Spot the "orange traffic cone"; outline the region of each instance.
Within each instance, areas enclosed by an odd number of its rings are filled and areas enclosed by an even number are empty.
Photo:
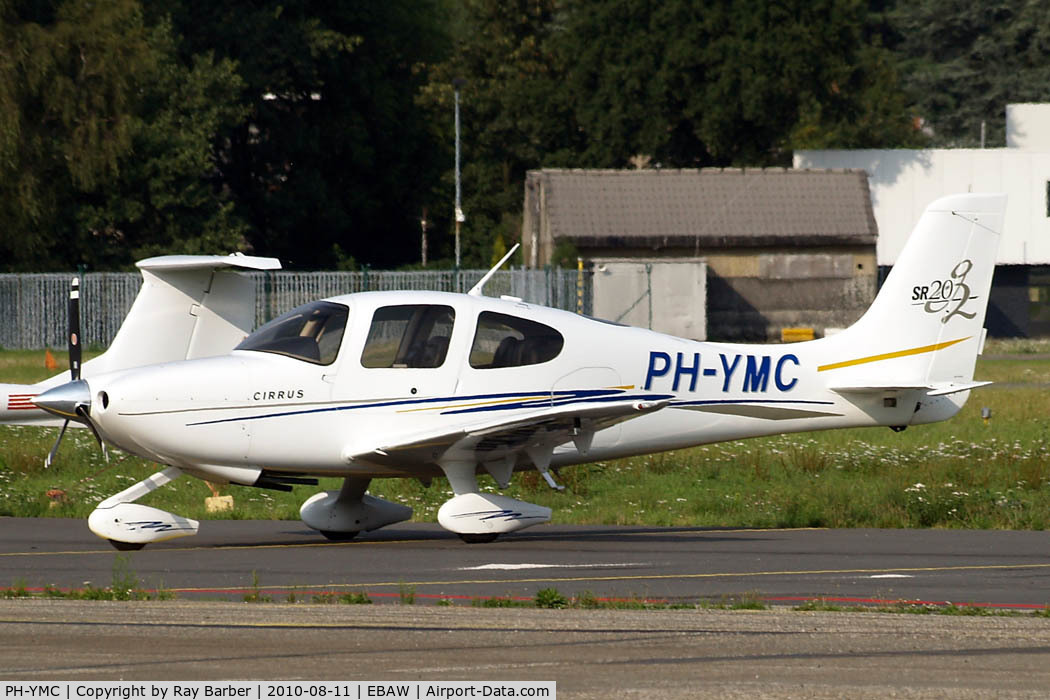
[[[47,370],[54,370],[58,369],[58,365],[55,359],[48,348],[45,352],[45,359],[44,363]]]

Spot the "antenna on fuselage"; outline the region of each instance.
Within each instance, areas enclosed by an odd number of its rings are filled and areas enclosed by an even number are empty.
[[[494,274],[501,268],[520,246],[520,243],[516,243],[505,256],[491,269],[484,275],[478,283],[467,292],[468,295],[475,296],[481,296],[483,287]]]

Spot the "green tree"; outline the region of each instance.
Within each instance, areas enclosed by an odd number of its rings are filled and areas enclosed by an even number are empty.
[[[969,3],[958,0],[923,0],[915,3],[898,2],[888,12],[887,44],[903,56],[903,82],[931,131],[934,145],[945,147],[975,147],[979,145],[982,120],[986,124],[986,145],[1005,146],[1005,105],[1012,102],[1044,102],[1050,99],[1050,0],[995,0],[991,2]]]
[[[149,32],[155,61],[149,75],[149,87],[131,120],[133,153],[123,160],[118,176],[104,188],[85,193],[77,210],[77,227],[84,259],[95,267],[113,267],[149,256],[165,254],[222,254],[245,250],[247,225],[234,211],[234,204],[222,185],[213,147],[217,132],[243,122],[248,110],[240,100],[243,84],[231,60],[216,60],[209,54],[194,55],[189,66],[179,64],[170,25],[164,20]]]
[[[217,124],[240,118],[242,111],[236,104],[239,87],[231,65],[200,56],[189,66],[179,63],[168,24],[147,25],[137,0],[98,3],[85,0],[1,6],[0,95],[0,214],[6,222],[0,243],[0,265],[9,270],[69,269],[81,263],[101,269],[128,266],[138,257],[155,252],[222,252],[238,247],[243,226],[232,214],[230,204],[213,184],[216,166],[211,147]]]
[[[895,145],[914,140],[914,128],[888,52],[865,39],[866,6],[857,0],[791,0],[774,4],[759,0],[716,0],[703,3],[673,0],[649,6],[624,0],[614,2],[570,1],[562,46],[569,69],[564,86],[574,97],[575,113],[588,142],[582,157],[586,165],[624,168],[636,153],[651,156],[654,163],[672,166],[739,165],[787,165],[794,146],[845,147]]]
[[[465,264],[487,264],[495,250],[518,237],[524,176],[528,169],[542,167],[622,168],[646,162],[655,167],[752,166],[787,165],[795,147],[902,147],[923,143],[897,73],[895,56],[881,46],[880,27],[860,0],[788,0],[774,4],[759,0],[666,0],[657,4],[632,0],[467,0],[453,18],[454,50],[448,61],[432,67],[421,100],[449,145],[452,137],[452,79],[465,78],[463,97]],[[451,213],[452,176],[450,151],[446,173],[431,198],[431,211]],[[451,221],[441,218],[437,228],[451,231]]]
[[[0,5],[0,36],[3,43],[0,64],[3,104],[0,149],[0,215],[5,223],[0,252],[5,269],[25,269],[36,265],[69,266],[74,233],[76,192],[93,189],[115,177],[132,144],[130,114],[140,77],[151,68],[152,58],[136,0],[119,0],[101,4],[83,0],[70,0],[61,3],[9,4]]]
[[[454,79],[464,79],[461,95],[463,208],[467,218],[462,230],[464,267],[483,267],[494,263],[519,236],[525,170],[541,166],[568,166],[575,162],[576,147],[572,117],[564,92],[556,88],[565,71],[551,42],[558,29],[559,0],[468,0],[458,6],[452,22],[455,49],[447,61],[429,67],[428,82],[419,99],[434,128],[434,140],[441,143],[445,172],[430,194],[429,203],[438,231],[452,232],[453,193]],[[451,257],[451,238],[446,239],[443,251]]]
[[[216,56],[236,60],[250,111],[246,119],[224,132],[222,179],[250,226],[247,237],[255,253],[277,256],[292,267],[325,268],[357,261],[374,265],[389,265],[414,259],[425,190],[437,171],[428,130],[413,101],[422,79],[421,64],[443,57],[445,22],[436,1],[396,0],[325,3],[306,0],[206,2],[202,0],[150,1],[153,13],[171,13],[186,56],[213,51]]]

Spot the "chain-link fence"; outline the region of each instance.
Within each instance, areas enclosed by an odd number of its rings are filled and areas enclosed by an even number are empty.
[[[353,272],[273,272],[245,273],[256,282],[256,326],[261,324],[294,307],[315,299],[362,291],[419,290],[466,292],[485,274],[485,270],[383,271],[364,270]],[[66,348],[68,292],[71,274],[46,273],[42,274],[0,274],[0,349]],[[497,272],[484,287],[486,296],[511,295],[529,302],[589,314],[592,308],[591,273],[557,269],[514,269]],[[140,273],[87,273],[81,278],[81,304],[82,342],[87,346],[105,347],[112,340],[137,295],[142,279]]]

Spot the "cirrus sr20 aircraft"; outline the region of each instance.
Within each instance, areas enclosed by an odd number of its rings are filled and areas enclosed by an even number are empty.
[[[550,509],[500,495],[479,492],[477,475],[487,473],[504,489],[517,471],[535,469],[556,489],[552,468],[749,437],[856,426],[907,426],[945,420],[958,412],[978,382],[972,381],[1007,200],[1003,194],[962,194],[940,198],[926,209],[870,309],[851,328],[826,338],[788,345],[731,344],[691,341],[505,298],[482,297],[483,280],[468,294],[408,291],[358,293],[321,300],[298,307],[249,334],[254,314],[242,269],[274,269],[276,260],[238,256],[170,256],[141,261],[144,286],[108,351],[79,368],[77,299],[71,299],[71,382],[62,375],[36,385],[1,385],[0,422],[88,426],[102,442],[168,467],[100,503],[89,519],[90,529],[122,549],[197,533],[198,522],[133,501],[183,474],[218,482],[287,490],[321,476],[344,478],[341,490],[318,493],[301,506],[301,520],[330,539],[344,539],[410,518],[411,508],[367,494],[372,478],[447,478],[455,495],[438,510],[439,524],[473,543],[550,520]]]

